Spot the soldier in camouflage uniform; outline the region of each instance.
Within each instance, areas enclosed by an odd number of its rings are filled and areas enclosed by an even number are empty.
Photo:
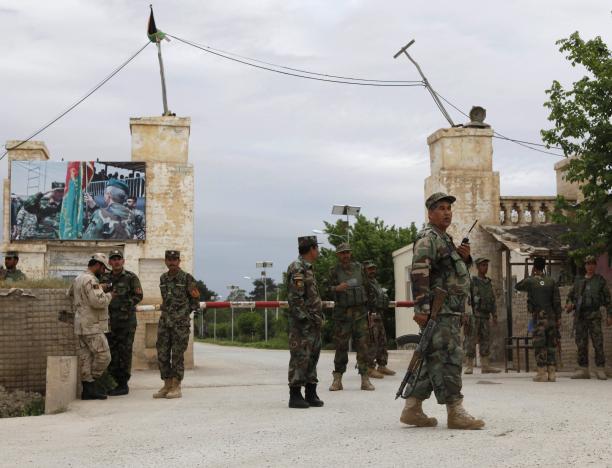
[[[0,267],[0,281],[14,282],[24,280],[26,279],[26,275],[20,270],[16,268],[19,260],[18,252],[14,251],[10,251],[5,254],[5,268]]]
[[[437,426],[437,419],[428,417],[423,411],[422,402],[430,397],[432,390],[439,404],[446,404],[448,429],[481,429],[485,422],[470,416],[463,407],[462,383],[461,372],[463,353],[460,343],[460,327],[466,312],[465,304],[469,293],[470,284],[468,266],[471,262],[470,249],[468,243],[456,248],[452,239],[446,232],[452,221],[452,207],[455,197],[439,192],[433,194],[426,200],[429,222],[418,235],[413,247],[413,256],[411,278],[415,308],[414,319],[422,329],[426,324],[429,318],[433,289],[437,287],[447,291],[448,295],[439,313],[431,341],[424,354],[422,370],[413,392],[407,399],[400,418],[400,422],[419,427]]]
[[[137,304],[142,301],[143,293],[139,279],[135,274],[124,269],[124,260],[123,253],[119,250],[112,250],[109,255],[109,262],[112,270],[103,276],[101,283],[112,284],[113,298],[109,304],[110,332],[107,336],[111,355],[111,362],[109,366],[109,372],[117,383],[117,387],[107,394],[113,396],[129,394],[128,382],[131,376],[132,351],[135,332],[137,327],[136,313],[135,309]]]
[[[134,235],[134,213],[124,205],[126,201],[129,188],[127,184],[121,180],[115,179],[110,179],[107,183],[104,194],[105,206],[101,208],[96,204],[91,195],[87,194],[85,198],[87,205],[93,212],[86,230],[83,235],[83,239],[93,240],[108,239],[133,239]]]
[[[537,367],[537,375],[532,379],[536,382],[556,382],[556,353],[561,314],[561,308],[559,287],[553,279],[544,274],[546,260],[541,257],[535,257],[532,276],[525,278],[515,286],[516,290],[527,292],[528,296],[527,301],[528,311],[531,315],[535,328],[533,335],[533,343]]]
[[[40,192],[28,198],[24,203],[23,208],[29,213],[36,216],[36,226],[33,230],[31,225],[33,218],[29,217],[27,226],[30,230],[31,234],[28,239],[22,229],[19,239],[23,240],[30,239],[59,239],[59,220],[65,187],[65,183],[61,182],[52,182],[51,186],[52,190],[45,193]]]
[[[289,308],[288,314],[290,359],[288,375],[290,392],[289,408],[296,408],[321,407],[324,403],[319,398],[316,391],[318,381],[316,369],[320,354],[321,347],[322,303],[312,265],[319,255],[318,244],[316,236],[305,236],[298,238],[299,257],[289,265],[287,272],[287,288]],[[305,400],[301,395],[301,386],[305,386]]]
[[[607,326],[612,325],[612,304],[608,287],[605,278],[595,272],[596,268],[596,260],[594,256],[590,255],[584,259],[586,273],[583,277],[577,276],[574,284],[567,297],[566,306],[567,313],[574,311],[575,337],[577,348],[577,358],[579,369],[571,378],[576,379],[590,379],[588,353],[588,339],[590,335],[595,353],[596,377],[601,380],[607,380],[605,369],[605,358],[603,341],[601,308],[605,307],[607,311]]]
[[[24,208],[26,207],[21,207],[17,215],[13,238],[15,240],[24,240],[36,238],[36,231],[38,223],[38,220],[36,215],[29,212]]]
[[[375,390],[368,377],[369,352],[370,341],[368,326],[367,305],[371,295],[371,286],[362,264],[351,261],[351,247],[346,243],[342,243],[337,247],[336,252],[339,261],[337,265],[331,269],[328,282],[329,293],[334,297],[335,305],[332,315],[334,327],[333,336],[335,347],[333,382],[328,390],[333,391],[343,390],[342,381],[342,374],[346,371],[348,360],[348,345],[351,338],[357,352],[357,365],[361,380],[361,389],[371,391]]]
[[[371,337],[370,350],[370,368],[368,372],[371,376],[375,364],[378,365],[377,373],[384,375],[394,375],[397,373],[387,367],[388,359],[387,338],[384,323],[384,316],[389,306],[389,300],[385,290],[377,280],[377,266],[372,260],[364,262],[365,269],[372,287],[372,299],[369,308],[369,324]]]
[[[467,363],[466,364],[465,374],[472,374],[475,358],[476,344],[479,343],[479,351],[482,365],[481,369],[482,373],[499,373],[501,370],[491,366],[489,361],[490,349],[490,325],[489,321],[492,316],[493,325],[497,325],[497,314],[495,296],[491,279],[486,276],[488,271],[489,259],[481,257],[475,261],[478,272],[478,276],[472,276],[471,285],[471,293],[473,314],[470,318],[465,341]]]
[[[161,314],[158,324],[158,332],[156,346],[161,377],[165,384],[158,392],[154,394],[152,398],[181,398],[181,382],[184,376],[184,354],[187,348],[190,336],[191,312],[199,310],[199,300],[200,294],[195,280],[192,275],[180,269],[180,252],[176,250],[166,250],[165,255],[165,261],[168,271],[160,276],[160,289],[163,300],[161,308]]]
[[[133,231],[135,239],[144,240],[146,235],[145,228],[145,215],[143,211],[136,208],[137,201],[137,197],[128,197],[127,201],[125,205],[132,212],[134,216],[134,224]]]

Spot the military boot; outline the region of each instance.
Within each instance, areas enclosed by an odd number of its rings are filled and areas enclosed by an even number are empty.
[[[581,365],[571,377],[571,379],[590,379],[590,375],[589,368],[587,367],[582,367]]]
[[[487,357],[482,357],[482,360],[481,371],[483,374],[488,373],[500,373],[501,371],[500,369],[490,366],[490,361],[488,355]]]
[[[462,399],[447,405],[447,425],[449,429],[465,429],[469,430],[480,429],[485,426],[485,421],[472,417],[462,406],[463,399]]]
[[[181,381],[177,378],[173,378],[172,381],[172,386],[165,396],[165,398],[169,399],[180,398],[182,397],[181,386]]]
[[[159,391],[154,394],[153,393],[153,398],[165,398],[172,386],[172,379],[164,379],[164,385]]]
[[[546,379],[550,382],[556,382],[556,368],[553,364],[553,366],[548,366],[547,369],[547,375],[548,379]]]
[[[291,408],[309,408],[310,404],[305,400],[301,393],[301,386],[291,386],[290,389],[290,397],[288,405]]]
[[[537,370],[537,375],[531,379],[535,382],[546,382],[548,381],[548,377],[547,370],[545,367],[538,367]]]
[[[380,379],[384,378],[384,374],[383,374],[378,371],[373,367],[369,367],[367,373],[368,377]]]
[[[107,396],[96,388],[95,382],[91,382],[83,381],[82,383],[82,387],[81,400],[103,400],[107,399]]]
[[[329,391],[336,391],[343,390],[342,379],[342,373],[338,372],[333,372],[333,381],[330,387],[329,386]]]
[[[379,365],[377,371],[382,374],[385,375],[392,376],[396,374],[396,372],[388,368],[386,365],[382,366]]]
[[[410,397],[406,399],[405,405],[400,417],[400,422],[409,425],[420,427],[433,427],[437,426],[437,422],[436,418],[430,418],[422,411],[422,400],[419,400],[414,397]]]
[[[362,376],[361,374],[361,390],[372,391],[376,390],[375,389],[375,388],[372,383],[371,383],[367,374],[363,374]]]
[[[305,399],[311,407],[320,407],[324,406],[324,402],[317,396],[316,389],[317,385],[313,383],[309,384],[306,384],[305,389]]]
[[[465,369],[464,374],[473,374],[474,358],[467,358],[466,361]]]
[[[604,367],[597,367],[595,370],[595,374],[598,380],[607,380],[607,377],[606,372]]]
[[[109,397],[110,396],[118,396],[125,395],[129,393],[129,388],[127,382],[127,380],[123,379],[116,379],[117,383],[118,383],[117,387],[116,387],[108,392]]]

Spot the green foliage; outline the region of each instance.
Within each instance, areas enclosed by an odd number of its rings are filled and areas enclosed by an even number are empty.
[[[261,312],[242,312],[239,316],[235,324],[241,341],[258,341],[264,334],[264,320]]]
[[[249,294],[248,300],[253,301],[263,301],[266,297],[264,293],[267,293],[268,300],[276,300],[278,286],[274,280],[274,279],[267,277],[266,280],[266,289],[264,292],[264,283],[262,279],[254,279],[253,284],[254,288]]]
[[[599,36],[585,42],[576,31],[568,38],[557,41],[561,52],[565,54],[572,67],[583,66],[587,74],[566,90],[556,79],[547,91],[549,99],[544,105],[551,111],[548,118],[554,124],[553,128],[541,131],[544,141],[550,145],[559,145],[565,154],[573,156],[565,176],[568,181],[579,183],[585,199],[575,206],[559,197],[553,220],[570,225],[570,232],[567,239],[575,249],[572,255],[579,258],[586,254],[598,254],[606,251],[612,256],[612,217],[608,212],[612,200],[612,58],[608,47]]]
[[[200,280],[196,280],[196,285],[200,293],[200,301],[214,301],[217,295],[215,291],[208,289],[204,282]]]
[[[4,387],[0,386],[0,418],[27,416],[36,416],[44,414],[44,399],[41,394],[30,392],[26,392],[18,390],[11,392],[7,391]]]
[[[241,342],[237,341],[223,340],[204,339],[202,340],[198,339],[197,341],[214,344],[226,346],[232,346],[252,348],[265,349],[288,349],[288,340],[286,335],[269,339],[268,342],[262,341]]]

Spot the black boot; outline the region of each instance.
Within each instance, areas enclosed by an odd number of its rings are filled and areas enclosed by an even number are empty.
[[[127,380],[123,379],[115,379],[118,385],[112,390],[108,392],[109,397],[110,396],[118,396],[125,395],[129,393],[129,386],[128,388]]]
[[[289,408],[309,408],[310,405],[308,403],[303,397],[301,393],[301,389],[300,385],[295,387],[290,387],[290,393]]]
[[[324,406],[324,402],[317,396],[316,390],[317,384],[312,383],[310,384],[306,384],[305,389],[305,399],[311,407],[320,407]]]
[[[99,391],[96,387],[95,382],[89,382],[83,381],[82,383],[83,391],[82,389],[81,400],[103,400],[107,399],[107,396]]]

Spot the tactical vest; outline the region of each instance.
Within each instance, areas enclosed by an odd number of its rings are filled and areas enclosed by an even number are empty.
[[[338,284],[345,282],[350,286],[344,291],[336,291],[335,296],[336,306],[342,308],[354,307],[363,305],[367,302],[367,297],[364,285],[364,280],[361,267],[356,263],[351,263],[351,272],[346,272],[339,264],[336,269]]]
[[[387,308],[389,303],[387,295],[384,291],[380,284],[376,281],[377,282],[373,282],[373,288],[375,292],[375,301],[373,307],[377,310],[383,310],[383,311]]]

